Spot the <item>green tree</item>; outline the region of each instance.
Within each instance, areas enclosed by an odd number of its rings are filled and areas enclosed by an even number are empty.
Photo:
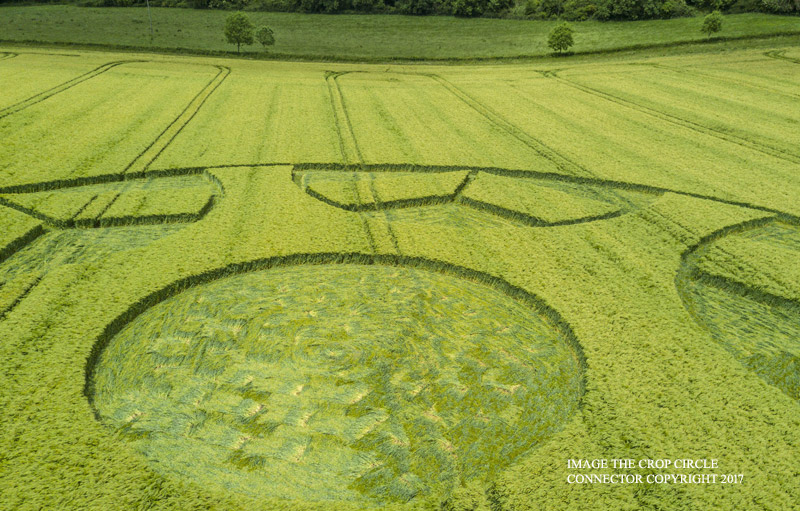
[[[550,33],[548,39],[548,46],[559,53],[569,49],[574,44],[573,37],[573,30],[570,24],[566,22],[564,22],[554,27]]]
[[[274,34],[271,28],[265,26],[261,26],[256,32],[255,36],[257,41],[262,44],[265,50],[266,50],[268,46],[274,45],[275,41]]]
[[[227,42],[237,45],[237,53],[240,52],[240,48],[241,44],[250,45],[254,43],[254,38],[253,34],[254,28],[253,24],[245,14],[241,12],[237,12],[229,15],[226,19],[224,32]]]
[[[720,31],[722,27],[723,18],[721,13],[717,9],[704,18],[701,30],[704,33],[710,38],[712,34]]]

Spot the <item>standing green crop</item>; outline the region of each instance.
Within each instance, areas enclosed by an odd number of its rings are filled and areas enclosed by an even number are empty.
[[[573,30],[570,24],[566,22],[563,22],[555,27],[550,33],[548,39],[548,46],[555,51],[560,53],[569,49],[574,44],[573,37]]]
[[[251,45],[254,41],[253,30],[254,32],[254,26],[247,16],[241,12],[236,12],[228,16],[226,20],[224,31],[226,39],[229,43],[237,45],[237,53],[239,53],[241,44]]]

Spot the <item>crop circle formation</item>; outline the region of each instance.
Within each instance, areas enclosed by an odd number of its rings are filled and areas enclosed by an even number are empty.
[[[408,501],[421,494],[444,499],[457,486],[497,472],[515,461],[560,428],[577,407],[581,392],[582,367],[559,329],[531,307],[488,285],[428,270],[389,266],[331,264],[284,267],[241,274],[191,288],[146,310],[111,339],[95,366],[93,402],[103,422],[134,444],[157,472],[197,483],[261,497],[326,501]]]

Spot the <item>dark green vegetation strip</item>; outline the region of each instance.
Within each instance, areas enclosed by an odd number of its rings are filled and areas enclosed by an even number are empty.
[[[269,52],[249,51],[242,54],[249,58],[340,61],[385,61],[390,60],[456,62],[473,62],[500,59],[513,61],[551,55],[546,44],[547,35],[556,22],[488,19],[469,19],[432,16],[428,17],[365,15],[312,15],[258,12],[248,14],[256,25],[269,25],[275,30],[276,43]],[[155,37],[150,45],[146,10],[142,8],[81,8],[70,6],[1,7],[0,32],[3,42],[36,44],[51,43],[74,45],[78,47],[230,56],[236,54],[233,47],[224,42],[222,31],[226,11],[152,8]],[[701,18],[685,18],[617,23],[577,22],[575,54],[590,54],[698,45],[706,47],[715,43],[800,35],[797,18],[758,14],[727,15],[722,36],[707,39],[700,31]]]

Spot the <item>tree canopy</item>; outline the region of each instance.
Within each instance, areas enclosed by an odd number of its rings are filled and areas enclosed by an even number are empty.
[[[250,45],[254,43],[254,26],[247,16],[241,12],[236,12],[228,16],[225,23],[224,32],[227,42],[237,45],[237,52],[240,52],[240,48],[241,44]]]

